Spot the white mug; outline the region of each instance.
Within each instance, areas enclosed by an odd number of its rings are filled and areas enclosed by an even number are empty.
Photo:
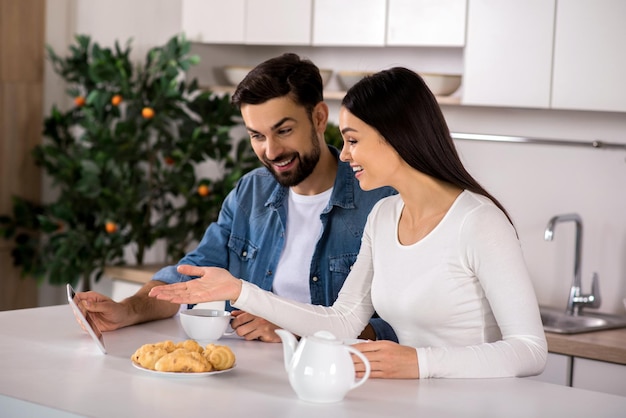
[[[226,331],[230,323],[232,317],[229,311],[214,309],[193,309],[189,310],[184,310],[180,312],[180,321],[183,328],[188,337],[195,340],[208,341],[215,341],[219,339],[223,336],[233,335],[235,331]]]

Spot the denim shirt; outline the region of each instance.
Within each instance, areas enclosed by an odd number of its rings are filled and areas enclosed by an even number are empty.
[[[188,264],[200,266],[216,266],[226,268],[234,276],[250,282],[265,290],[271,291],[275,272],[285,241],[288,188],[280,185],[265,167],[255,169],[241,178],[234,189],[226,197],[217,220],[208,227],[199,245],[180,260],[178,264]],[[334,187],[328,204],[321,214],[323,231],[318,241],[311,261],[309,281],[312,304],[328,306],[333,304],[359,252],[362,234],[369,212],[375,203],[382,198],[396,193],[392,188],[381,188],[366,192],[361,189],[349,164],[339,161]],[[187,281],[193,278],[176,272],[176,266],[168,266],[157,272],[152,279],[168,283]],[[391,327],[381,319],[375,317],[370,321],[379,339],[398,340]],[[334,156],[338,158],[338,150],[330,146]]]

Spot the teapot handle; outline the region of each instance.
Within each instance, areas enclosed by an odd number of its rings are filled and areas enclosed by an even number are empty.
[[[350,346],[344,347],[350,352],[355,355],[359,357],[363,362],[365,366],[365,373],[363,377],[359,380],[354,382],[350,389],[351,390],[356,388],[362,385],[370,376],[371,368],[369,361],[365,356],[365,355],[358,350]]]

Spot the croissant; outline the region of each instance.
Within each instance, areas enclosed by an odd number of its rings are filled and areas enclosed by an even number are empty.
[[[158,360],[155,365],[155,370],[163,372],[204,372],[211,371],[212,367],[201,354],[196,351],[191,351],[181,348],[165,355]]]
[[[170,340],[166,340],[161,342],[143,345],[136,350],[131,357],[132,361],[146,369],[164,372],[206,372],[226,370],[233,367],[235,362],[235,355],[228,346],[209,344],[204,348],[194,340],[187,340],[176,343]]]
[[[154,370],[156,362],[168,353],[166,349],[157,346],[153,344],[146,344],[138,349],[131,358],[133,361],[145,368],[149,369]]]
[[[235,362],[235,356],[229,347],[225,346],[214,346],[208,355],[208,360],[213,366],[214,370],[225,370],[233,367]]]

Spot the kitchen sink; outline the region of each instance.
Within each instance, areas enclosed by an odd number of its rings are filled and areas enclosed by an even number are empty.
[[[578,315],[569,315],[563,310],[547,307],[540,307],[541,318],[545,331],[564,334],[571,334],[626,327],[626,316],[613,315],[586,311]]]

